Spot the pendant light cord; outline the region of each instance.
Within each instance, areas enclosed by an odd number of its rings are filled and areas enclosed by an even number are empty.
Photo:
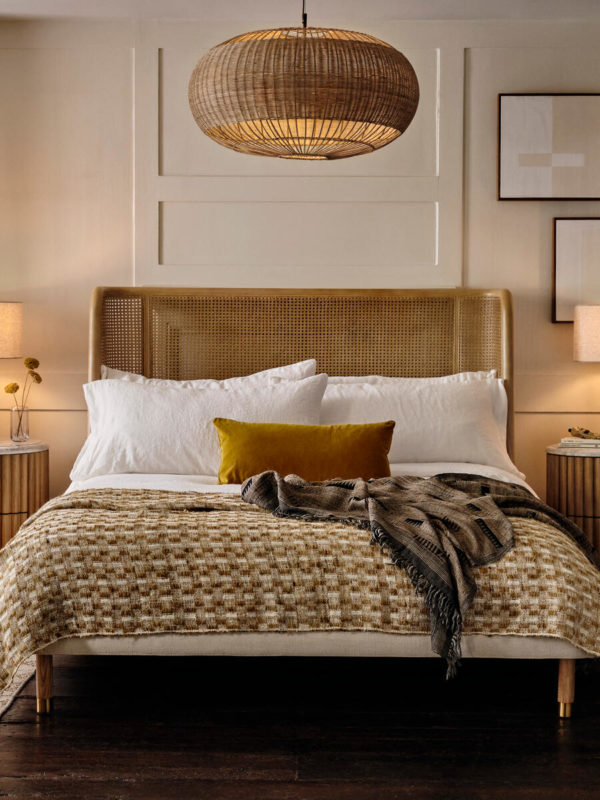
[[[307,28],[307,19],[306,4],[306,0],[303,0],[302,7],[302,22],[303,28]]]

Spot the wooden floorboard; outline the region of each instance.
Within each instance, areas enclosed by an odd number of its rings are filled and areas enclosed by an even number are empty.
[[[473,800],[574,800],[600,797],[600,663],[579,663],[574,718],[559,722],[556,713],[556,662],[465,661],[456,680],[445,682],[441,662],[382,659],[237,659],[83,658],[55,657],[55,711],[49,719],[35,716],[34,681],[29,681],[0,724],[0,797],[28,800],[182,800],[204,798],[215,800],[391,800],[407,798]]]

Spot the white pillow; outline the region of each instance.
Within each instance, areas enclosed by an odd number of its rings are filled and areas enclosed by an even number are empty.
[[[489,370],[487,371],[472,371],[457,373],[435,377],[403,377],[374,375],[360,376],[329,376],[328,383],[361,383],[410,382],[421,383],[430,382],[437,383],[460,382],[470,382],[476,380],[497,379],[497,370]]]
[[[391,377],[374,375],[364,376],[329,376],[328,384],[387,383],[394,383],[400,388],[430,384],[434,386],[447,383],[469,383],[475,381],[486,381],[492,390],[492,399],[494,415],[504,440],[506,440],[507,430],[508,402],[503,380],[497,378],[497,370],[473,371],[452,374],[439,377],[417,378]]]
[[[203,386],[190,388],[170,381],[167,385],[106,379],[92,382],[83,386],[89,413],[90,433],[76,460],[70,476],[73,481],[111,473],[160,473],[217,475],[220,462],[218,436],[212,422],[215,417],[226,417],[249,422],[271,422],[305,424],[318,424],[321,402],[327,381],[325,374],[294,381],[256,382],[252,385],[207,381]]]
[[[250,375],[231,378],[218,382],[226,384],[233,382],[251,382],[268,380],[272,377],[278,377],[293,380],[297,380],[316,375],[316,359],[309,359],[304,361],[284,366],[261,371]],[[101,379],[116,379],[140,383],[148,383],[175,384],[190,387],[197,387],[210,382],[215,382],[210,379],[200,379],[179,381],[169,379],[147,378],[141,374],[127,372],[101,365]]]
[[[505,434],[495,417],[492,398],[495,388],[488,380],[390,379],[371,383],[329,382],[323,399],[321,417],[321,424],[364,423],[392,419],[396,421],[389,458],[390,462],[466,462],[493,466],[519,474],[507,453]]]

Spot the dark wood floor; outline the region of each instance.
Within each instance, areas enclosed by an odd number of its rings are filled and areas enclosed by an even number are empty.
[[[557,719],[555,699],[556,665],[551,662],[465,662],[455,682],[443,680],[443,666],[439,661],[254,659],[129,659],[56,657],[56,711],[50,719],[35,718],[33,681],[28,684],[0,724],[0,798],[71,800],[154,800],[210,798],[216,800],[319,800],[323,798],[373,800],[450,798],[492,800],[530,798],[549,800],[600,799],[600,668],[588,663],[579,665],[575,718],[562,722]]]

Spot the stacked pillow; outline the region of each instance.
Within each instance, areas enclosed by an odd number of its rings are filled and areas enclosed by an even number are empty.
[[[502,380],[497,379],[495,371],[483,372],[467,372],[436,378],[391,378],[378,376],[356,377],[330,377],[323,399],[321,418],[322,424],[373,422],[392,418],[396,423],[389,459],[394,463],[433,462],[463,462],[487,465],[518,473],[506,450],[507,398]]]
[[[310,360],[225,381],[205,380],[178,381],[155,379],[102,367],[103,380],[91,382],[84,387],[90,418],[90,434],[70,473],[73,481],[105,474],[131,472],[218,475],[221,482],[240,482],[250,474],[272,467],[283,473],[303,471],[308,481],[337,477],[379,477],[389,474],[388,452],[391,463],[434,462],[463,462],[488,465],[520,475],[506,452],[507,401],[505,388],[494,372],[468,372],[437,378],[401,378],[315,375],[317,362]]]
[[[111,473],[163,473],[217,476],[220,459],[218,438],[212,422],[215,417],[230,417],[249,422],[271,422],[305,424],[319,424],[322,397],[327,383],[327,375],[314,375],[317,362],[310,361],[245,377],[223,380],[177,381],[145,378],[127,373],[120,377],[90,382],[83,387],[89,413],[90,433],[73,467],[70,480],[79,480]],[[273,375],[279,376],[280,383],[274,383]],[[312,376],[302,377],[311,372]]]
[[[131,382],[148,384],[156,386],[171,386],[175,385],[184,388],[199,388],[217,383],[228,386],[232,385],[243,386],[249,388],[255,384],[260,383],[275,377],[291,380],[297,380],[316,375],[316,359],[309,359],[293,364],[269,369],[246,376],[238,377],[217,381],[210,379],[182,380],[182,381],[166,379],[148,378],[140,374],[127,372],[101,365],[101,379],[117,379]]]

